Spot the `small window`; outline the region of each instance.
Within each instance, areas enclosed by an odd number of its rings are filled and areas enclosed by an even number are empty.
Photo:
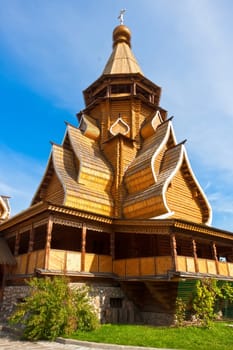
[[[220,262],[226,262],[227,261],[226,257],[222,256],[220,256],[219,259]]]
[[[106,97],[107,93],[107,88],[105,88],[101,90],[95,94],[94,95],[95,98],[100,97]]]
[[[136,93],[141,95],[147,99],[148,100],[150,100],[150,96],[149,92],[148,92],[142,88],[138,86],[136,88]]]
[[[111,85],[111,94],[120,94],[129,93],[127,94],[131,93],[131,85],[127,85],[127,84],[125,85]]]
[[[122,308],[122,298],[110,298],[110,307],[113,308]]]

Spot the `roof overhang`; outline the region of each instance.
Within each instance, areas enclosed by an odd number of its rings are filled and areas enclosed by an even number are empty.
[[[54,205],[47,202],[40,202],[19,213],[0,225],[0,233],[15,226],[23,223],[30,219],[36,222],[37,218],[35,218],[41,214],[52,215],[56,216],[56,214],[63,215],[71,217],[75,220],[88,221],[98,225],[110,225],[112,231],[119,232],[143,234],[151,234],[155,233],[168,234],[174,233],[186,235],[190,237],[190,232],[193,237],[201,237],[213,240],[217,239],[229,240],[233,240],[233,232],[223,230],[208,225],[196,223],[180,219],[118,219],[113,217],[109,217],[75,209],[64,206]]]

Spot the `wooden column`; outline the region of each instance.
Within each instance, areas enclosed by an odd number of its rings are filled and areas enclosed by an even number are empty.
[[[134,81],[133,86],[133,94],[135,97],[136,93],[136,83]]]
[[[34,236],[35,238],[33,223],[31,226],[30,232],[29,245],[28,249],[28,253],[31,253],[33,251],[34,243]]]
[[[53,219],[52,215],[50,215],[48,220],[47,227],[46,243],[45,246],[45,259],[44,268],[47,269],[49,268],[49,258],[51,243],[52,234],[53,224]]]
[[[86,246],[86,231],[87,233],[86,225],[87,224],[83,223],[82,228],[82,234],[81,251],[81,271],[85,271],[85,262]]]
[[[110,256],[111,254],[113,261],[115,258],[115,232],[112,232],[110,236]]]
[[[171,250],[171,254],[173,258],[173,261],[174,271],[177,271],[178,264],[177,259],[177,254],[176,243],[176,239],[175,234],[171,234],[170,237]]]
[[[199,271],[198,258],[197,253],[197,249],[196,242],[193,238],[192,240],[192,247],[194,260],[195,268],[195,272],[198,273]]]
[[[219,263],[217,254],[217,250],[215,242],[211,242],[213,256],[215,261],[217,274],[219,274]]]
[[[20,240],[20,236],[19,229],[16,234],[15,247],[14,252],[14,256],[18,256],[19,248]]]
[[[34,241],[34,228],[32,223],[30,230],[29,244],[28,249],[27,259],[26,272],[27,274],[29,271],[29,267],[31,252],[33,251]]]
[[[0,301],[2,301],[4,292],[4,290],[6,283],[6,276],[8,268],[8,266],[4,264],[2,267],[2,279],[1,283],[2,281],[0,288]]]

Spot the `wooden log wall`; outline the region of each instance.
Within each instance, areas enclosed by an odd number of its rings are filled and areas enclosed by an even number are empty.
[[[181,170],[177,172],[177,173],[173,179],[167,191],[166,196],[168,204],[170,210],[174,212],[173,218],[180,218],[191,221],[191,222],[202,223],[203,219],[201,207],[195,199],[193,189],[183,174]]]

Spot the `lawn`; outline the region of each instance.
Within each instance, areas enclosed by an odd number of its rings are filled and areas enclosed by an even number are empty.
[[[109,324],[103,325],[97,330],[90,332],[76,332],[70,338],[94,342],[126,345],[175,349],[196,350],[198,349],[203,350],[228,350],[233,349],[233,327],[229,326],[230,323],[217,322],[210,329],[192,326],[183,328],[167,327],[155,327],[136,325],[111,325]]]

